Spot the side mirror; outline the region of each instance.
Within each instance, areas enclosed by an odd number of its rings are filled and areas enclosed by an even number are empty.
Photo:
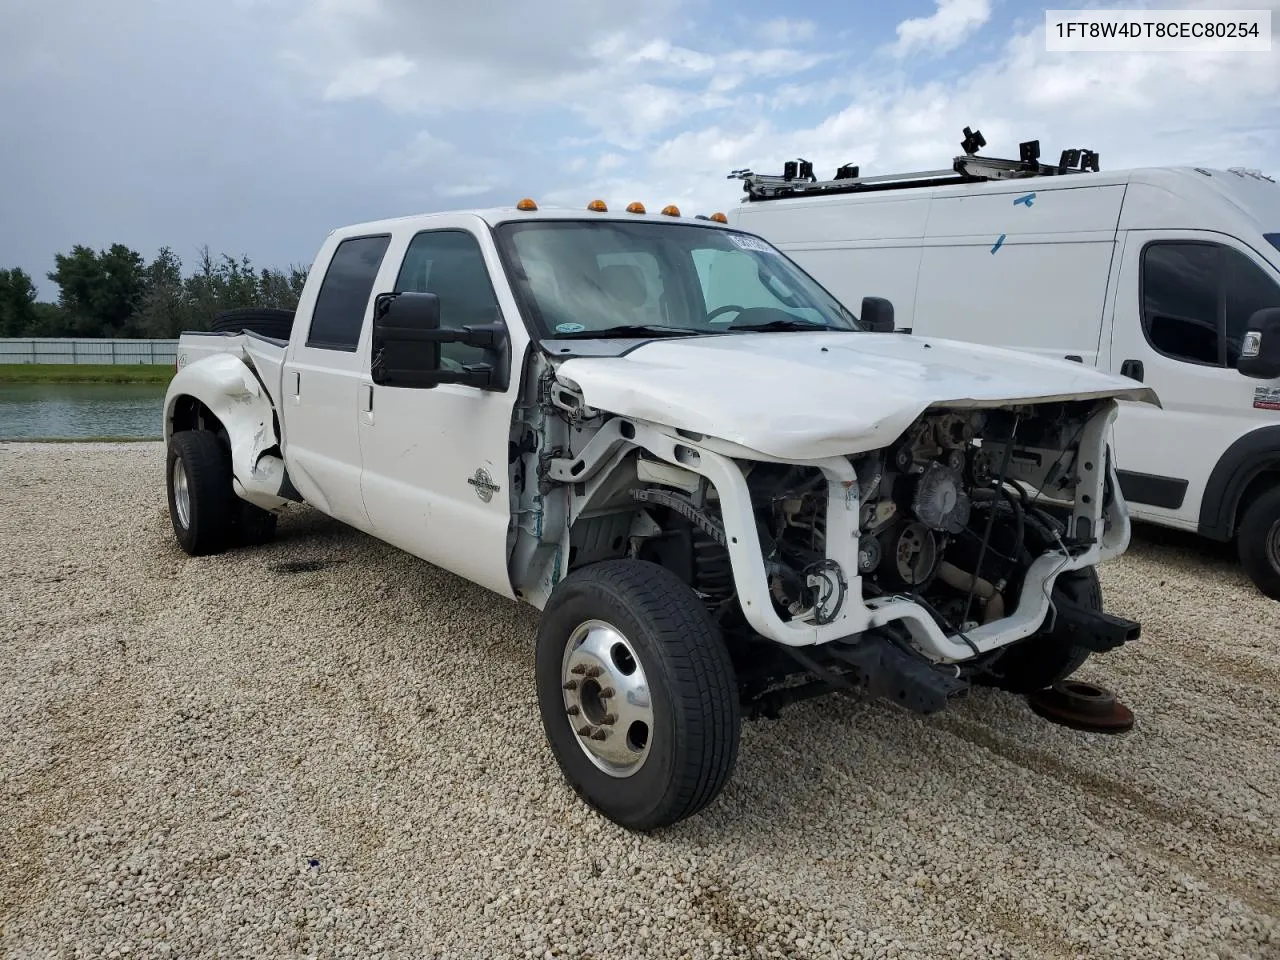
[[[373,318],[371,376],[375,384],[398,387],[431,388],[445,383],[466,385],[486,389],[494,386],[495,376],[493,363],[468,364],[456,370],[442,369],[440,345],[446,343],[459,343],[483,349],[498,351],[506,346],[506,330],[500,322],[459,328],[440,328],[440,298],[430,292],[380,293],[375,299]]]
[[[1280,307],[1259,309],[1250,317],[1242,343],[1240,356],[1236,369],[1245,376],[1258,379],[1272,379],[1280,377]]]
[[[892,303],[887,299],[869,296],[863,298],[861,305],[860,321],[868,329],[873,332],[895,332],[894,309]]]

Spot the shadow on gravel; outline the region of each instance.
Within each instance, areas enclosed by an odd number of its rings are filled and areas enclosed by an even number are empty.
[[[1223,543],[1199,536],[1190,532],[1134,521],[1129,551],[1149,555],[1160,560],[1178,559],[1185,563],[1193,563],[1222,572],[1242,574],[1234,542]]]

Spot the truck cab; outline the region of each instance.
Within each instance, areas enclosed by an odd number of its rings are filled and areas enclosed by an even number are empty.
[[[603,814],[632,829],[653,829],[691,815],[713,800],[733,770],[742,714],[771,714],[796,699],[839,691],[888,697],[905,709],[934,713],[975,683],[1028,693],[1065,679],[1087,659],[1138,638],[1140,625],[1105,613],[1095,566],[1126,549],[1130,523],[1106,439],[1120,401],[1159,403],[1148,387],[1066,361],[893,333],[892,304],[869,298],[856,314],[769,242],[712,218],[684,218],[676,208],[546,210],[527,199],[510,208],[415,216],[342,227],[324,240],[293,316],[229,317],[218,333],[184,333],[165,406],[166,474],[174,537],[193,556],[268,543],[280,512],[301,503],[540,612],[534,680],[546,735],[568,783]]]

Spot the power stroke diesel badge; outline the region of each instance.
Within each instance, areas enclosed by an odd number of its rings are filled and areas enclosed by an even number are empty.
[[[490,502],[494,494],[500,490],[499,486],[493,483],[492,477],[485,468],[478,468],[475,473],[467,482],[475,488],[478,497],[484,502]]]

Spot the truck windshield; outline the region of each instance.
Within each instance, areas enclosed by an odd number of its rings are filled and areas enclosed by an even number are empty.
[[[641,337],[825,329],[862,330],[855,316],[776,249],[755,236],[687,223],[543,220],[502,224],[497,229],[498,242],[528,313],[544,338]]]

